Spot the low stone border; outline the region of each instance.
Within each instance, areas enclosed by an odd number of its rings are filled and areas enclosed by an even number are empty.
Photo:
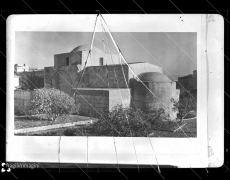
[[[14,130],[14,133],[17,134],[26,133],[40,131],[55,129],[66,127],[77,126],[88,125],[93,123],[94,122],[96,121],[94,120],[86,120],[84,121],[80,121],[71,123],[59,124],[51,125],[43,126],[35,127],[20,129]]]
[[[183,121],[192,120],[194,120],[198,117],[192,117],[194,118],[183,119]]]

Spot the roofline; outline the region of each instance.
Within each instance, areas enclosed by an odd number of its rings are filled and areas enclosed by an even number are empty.
[[[69,52],[65,53],[54,54],[54,57],[56,55],[69,54],[71,53]]]

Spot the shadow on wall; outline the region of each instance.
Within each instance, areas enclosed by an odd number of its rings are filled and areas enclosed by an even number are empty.
[[[140,79],[142,82],[138,81],[135,79],[130,79],[130,86],[132,98],[131,99],[131,106],[135,108],[140,109],[145,112],[151,112],[155,111],[160,108],[164,109],[167,114],[170,114],[172,119],[176,119],[176,113],[174,113],[172,109],[173,105],[171,101],[171,97],[172,98],[176,100],[179,100],[179,93],[177,89],[176,91],[176,84],[165,77],[165,75],[157,73],[158,74],[154,73],[150,72],[152,73],[147,73],[143,74],[145,79],[145,82]]]

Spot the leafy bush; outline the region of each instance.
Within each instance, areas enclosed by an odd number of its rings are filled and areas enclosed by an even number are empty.
[[[155,113],[146,114],[141,111],[142,110],[131,108],[127,108],[125,109],[121,107],[123,106],[117,106],[110,112],[102,118],[99,118],[99,120],[93,124],[93,128],[94,128],[96,133],[100,136],[113,136],[132,137],[130,136],[137,137],[145,137],[149,135],[152,131],[157,123],[156,122],[160,123],[160,115],[162,114],[162,110],[160,110]]]
[[[77,130],[73,128],[68,128],[70,129],[65,129],[63,133],[64,136],[81,136],[82,135],[81,130]]]
[[[30,107],[31,105],[30,114],[33,115],[42,114],[46,114],[47,118],[50,120],[55,121],[55,119],[59,116],[69,115],[69,114],[78,112],[79,110],[80,104],[75,104],[74,98],[65,93],[64,92],[57,89],[51,88],[47,89],[45,88],[41,88],[43,89],[38,89],[33,92],[31,98]]]
[[[168,115],[163,108],[159,108],[158,110],[154,109],[156,110],[149,112],[151,113],[145,113],[144,115],[146,120],[150,122],[152,127],[153,127],[154,130],[171,130],[171,127],[172,121],[169,120]],[[164,121],[161,120],[168,120],[166,121],[162,122]]]
[[[180,95],[179,101],[175,101],[174,99],[171,99],[171,102],[173,102],[173,111],[177,112],[179,116],[180,120],[180,123],[182,123],[183,118],[191,111],[193,110],[196,111],[197,107],[196,93],[191,93],[185,92]]]

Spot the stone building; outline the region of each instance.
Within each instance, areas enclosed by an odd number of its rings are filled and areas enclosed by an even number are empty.
[[[75,97],[76,101],[80,102],[81,105],[80,110],[80,114],[88,116],[98,117],[104,113],[109,111],[117,105],[122,105],[126,107],[130,106],[131,100],[131,88],[135,88],[135,86],[131,87],[131,82],[137,80],[136,76],[146,72],[157,72],[162,75],[162,68],[146,62],[138,62],[126,64],[119,62],[121,62],[117,54],[107,54],[95,47],[92,48],[92,56],[88,59],[85,70],[84,68],[90,47],[89,45],[83,45],[75,48],[69,53],[58,54],[54,55],[54,67],[45,67],[45,87],[50,89],[50,87],[59,89]]]
[[[26,64],[14,64],[14,72],[16,73],[20,72],[29,71],[29,66]]]
[[[181,90],[182,94],[185,90],[185,89],[190,92],[190,91],[198,89],[197,88],[197,70],[195,70],[194,69],[193,74],[190,74],[186,76],[180,77],[178,77],[178,82],[177,86],[178,84],[177,88]]]
[[[86,60],[87,60],[87,62],[86,67],[91,66],[100,66],[105,65],[118,64],[120,63],[119,56],[116,54],[107,54],[102,51],[99,49],[93,46],[91,54],[93,54],[92,55],[88,57],[89,53],[90,47],[90,45],[86,44],[84,45],[82,45],[75,48],[70,52],[69,53],[55,54],[54,57],[54,67],[59,68],[57,67],[70,66],[75,66],[80,72],[84,68]]]
[[[19,86],[19,76],[18,76],[14,74],[14,90],[18,88]]]
[[[145,73],[141,73],[138,77],[143,82],[137,81],[133,81],[131,90],[132,92],[132,103],[135,107],[143,110],[144,111],[151,111],[156,110],[160,108],[163,108],[168,115],[169,113],[169,118],[174,119],[177,117],[177,113],[172,110],[173,106],[171,99],[173,99],[177,101],[179,100],[179,96],[180,90],[176,89],[176,82],[174,82],[168,78],[168,77],[161,73],[157,72],[143,72]]]
[[[31,91],[19,90],[14,90],[14,110],[19,112],[16,112],[22,114],[26,113],[27,108],[31,98]]]
[[[18,72],[17,74],[19,77],[19,86],[22,87],[23,85],[23,81],[27,81],[27,78],[26,77],[33,75],[41,77],[44,79],[45,73],[44,74],[44,69],[40,69],[34,68],[35,69],[30,69],[27,71]]]

